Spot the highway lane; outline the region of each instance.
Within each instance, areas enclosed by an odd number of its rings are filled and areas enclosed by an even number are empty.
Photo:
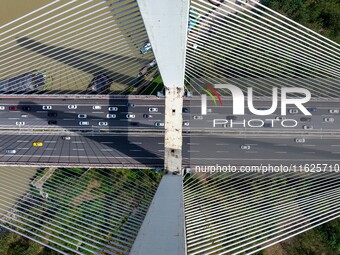
[[[45,134],[37,135],[0,135],[0,163],[5,164],[24,164],[28,162],[32,164],[81,165],[114,166],[136,166],[163,167],[164,139],[160,134],[153,134],[124,134],[107,136],[93,136],[69,135],[71,140],[63,140],[61,134],[49,135]],[[184,136],[183,153],[183,162],[185,166],[225,164],[244,165],[263,164],[267,163],[276,164],[285,164],[306,162],[311,163],[325,162],[330,163],[340,163],[340,137],[309,135],[304,136],[305,143],[296,143],[295,138],[287,136],[257,135],[192,135]],[[31,144],[36,141],[44,142],[42,147],[35,147]],[[6,149],[16,149],[16,154],[7,154]],[[249,146],[249,149],[242,149],[241,146]]]
[[[3,106],[4,110],[0,110],[0,128],[18,128],[23,129],[31,127],[59,127],[69,129],[102,129],[133,128],[155,129],[158,130],[163,128],[153,126],[157,122],[164,122],[164,98],[152,97],[148,99],[85,99],[31,99],[27,98],[17,99],[1,99],[0,106]],[[184,130],[195,130],[206,131],[221,130],[225,131],[242,130],[265,131],[290,130],[301,131],[304,125],[313,126],[313,130],[308,132],[321,131],[338,131],[340,128],[340,114],[336,113],[330,113],[329,110],[334,109],[340,110],[340,103],[327,101],[321,102],[309,102],[305,107],[315,108],[316,112],[312,112],[311,121],[300,121],[305,117],[302,113],[292,114],[289,113],[283,118],[296,120],[297,126],[293,128],[283,128],[280,121],[275,120],[273,128],[258,127],[258,128],[251,127],[247,124],[250,119],[260,119],[266,122],[271,122],[264,119],[274,119],[281,116],[279,107],[275,113],[268,116],[258,116],[251,114],[247,109],[244,116],[236,116],[233,127],[227,126],[220,124],[213,127],[213,120],[218,119],[224,120],[232,115],[231,103],[227,100],[223,100],[225,105],[219,106],[215,106],[211,100],[208,100],[208,115],[201,116],[201,102],[199,97],[193,98],[185,98],[184,106],[188,112],[183,112],[183,121],[189,123],[189,127],[183,126]],[[271,101],[259,100],[255,102],[256,108],[270,108]],[[108,112],[108,106],[113,106],[118,108],[118,112]],[[89,121],[89,126],[80,126],[79,121]],[[107,113],[116,114],[116,118],[112,119],[107,118]],[[149,113],[148,108],[158,108],[158,112]],[[78,118],[78,114],[86,114],[88,118],[84,119]],[[52,107],[52,110],[42,110],[43,105]],[[132,103],[137,106],[135,108],[127,107],[127,103]],[[134,114],[135,118],[127,119],[126,114]],[[77,109],[68,109],[68,105],[77,105]],[[9,106],[17,106],[17,110],[9,111]],[[324,118],[333,118],[335,122],[326,122]],[[109,126],[99,126],[99,122],[107,122]],[[49,117],[48,113],[57,113],[57,117]],[[153,118],[143,118],[143,114],[150,114]],[[257,125],[262,124],[257,121],[253,121],[250,125]],[[48,125],[48,121],[57,121],[57,124]],[[101,106],[101,109],[93,109],[94,105]],[[26,106],[30,107],[29,111],[21,109]],[[296,108],[288,107],[288,110]],[[241,124],[244,120],[246,125]],[[20,125],[23,121],[25,125]]]

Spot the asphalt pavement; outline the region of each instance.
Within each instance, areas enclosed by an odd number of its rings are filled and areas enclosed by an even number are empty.
[[[155,122],[164,122],[164,98],[152,98],[146,99],[32,99],[28,98],[18,99],[1,99],[0,108],[0,162],[4,164],[27,165],[25,164],[40,165],[120,166],[135,167],[163,167],[164,144],[163,127],[155,127]],[[232,114],[232,109],[230,105],[216,106],[212,101],[208,101],[208,115],[201,116],[201,103],[200,98],[186,99],[184,105],[183,121],[189,122],[189,126],[184,126],[183,157],[183,166],[193,166],[221,164],[248,165],[260,163],[283,164],[307,162],[313,163],[322,162],[338,162],[340,154],[340,143],[338,131],[340,127],[340,114],[329,112],[340,108],[337,102],[321,101],[310,102],[307,107],[315,109],[309,121],[300,121],[305,116],[301,113],[289,114],[285,118],[295,119],[298,124],[295,128],[272,127],[253,128],[237,126],[232,128],[223,126],[213,127],[213,119],[228,119]],[[240,122],[252,119],[261,119],[282,117],[278,112],[269,116],[255,116],[248,112],[243,116],[234,116],[234,121]],[[261,100],[255,103],[257,108],[270,108],[270,102]],[[312,130],[303,130],[302,125],[314,126]],[[79,121],[86,121],[90,125],[83,126],[79,125]],[[325,122],[323,118],[333,118],[334,122]],[[118,107],[117,111],[109,111],[108,107]],[[107,114],[115,114],[117,118],[107,118]],[[148,108],[157,108],[158,112],[150,112]],[[99,122],[107,122],[108,126],[99,126]],[[144,114],[152,115],[152,118],[143,118]],[[134,118],[126,118],[127,114],[134,115]],[[80,118],[79,114],[86,114],[86,118]],[[58,128],[51,133],[48,128]],[[76,105],[76,109],[69,109],[71,105]],[[33,131],[34,126],[43,129]],[[7,150],[16,150],[12,154]],[[50,116],[53,112],[57,116]],[[36,142],[41,142],[38,147]],[[69,140],[64,139],[69,136]]]

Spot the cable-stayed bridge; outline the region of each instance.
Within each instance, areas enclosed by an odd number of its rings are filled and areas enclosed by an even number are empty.
[[[339,217],[338,145],[339,127],[339,67],[340,53],[338,44],[270,9],[258,1],[219,1],[197,0],[189,1],[115,0],[97,1],[46,1],[45,5],[0,27],[1,55],[0,81],[1,99],[1,164],[6,166],[1,175],[1,226],[64,254],[253,254],[267,247]],[[253,88],[254,104],[266,111],[272,106],[273,87],[297,87],[309,90],[313,98],[306,104],[313,117],[306,116],[291,106],[285,118],[277,111],[269,116],[279,122],[289,117],[297,122],[297,126],[288,130],[281,126],[236,127],[232,129],[223,124],[213,128],[214,118],[232,119],[231,94],[229,89],[216,89],[207,103],[207,116],[202,115],[202,98],[213,84],[235,84],[246,94],[249,87]],[[239,171],[244,166],[257,166],[261,164],[290,166],[290,171],[269,174]],[[150,170],[141,171],[107,170],[102,167],[163,168],[173,174],[162,175]],[[218,173],[201,170],[209,166],[217,167],[232,164],[239,172]],[[51,167],[27,177],[22,168],[7,165]],[[100,168],[86,170],[54,169],[67,166]],[[175,175],[184,168],[191,168],[191,173]],[[244,116],[247,123],[251,120],[252,114],[248,111]],[[22,182],[31,188],[24,190],[18,189]],[[219,96],[224,105],[214,104]],[[18,170],[22,179],[14,177]],[[265,123],[266,118],[256,117]]]

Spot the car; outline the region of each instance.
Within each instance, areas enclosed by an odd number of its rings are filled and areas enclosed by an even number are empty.
[[[291,114],[297,114],[298,113],[298,109],[290,109],[287,111]]]
[[[226,116],[226,119],[229,120],[236,120],[237,118],[238,117],[231,115],[233,116]]]
[[[149,118],[153,118],[154,117],[150,114],[143,114],[143,118],[147,118],[145,119]]]
[[[189,126],[190,125],[189,121],[184,121],[183,124],[183,126]]]
[[[266,122],[263,124],[264,129],[265,128],[272,128],[273,127],[272,123]]]
[[[29,116],[26,114],[21,114],[22,119],[23,118],[27,118]]]
[[[130,125],[133,126],[139,126],[139,122],[130,122]]]
[[[0,106],[0,110],[5,110],[5,106]]]
[[[87,121],[81,121],[80,120],[79,125],[84,126],[88,126],[89,124],[89,122]]]
[[[150,62],[144,66],[140,69],[138,74],[137,77],[138,78],[140,78],[147,74],[149,70],[155,66],[157,63],[155,58],[154,60]]]
[[[31,144],[35,147],[42,147],[43,146],[43,142],[37,141],[36,141]]]
[[[25,125],[25,122],[16,122],[16,125],[22,126],[20,125]]]
[[[153,124],[157,127],[164,127],[164,123],[162,122],[156,122]]]
[[[293,140],[297,143],[305,143],[305,138],[296,138]]]
[[[199,24],[201,16],[199,11],[194,8],[195,7],[190,6],[189,11],[188,29],[189,32],[197,26],[197,24]]]
[[[59,115],[55,112],[49,112],[48,115],[48,117],[56,117]]]
[[[126,118],[135,118],[135,115],[133,114],[128,114],[127,113]]]
[[[250,145],[242,145],[241,144],[240,149],[245,150],[250,150],[251,146],[250,148]]]
[[[303,125],[302,128],[306,130],[312,130],[313,128],[313,126],[311,125]]]
[[[336,120],[332,117],[327,117],[323,118],[323,121],[329,123],[335,122],[333,121]]]
[[[52,106],[47,106],[46,105],[42,106],[42,109],[45,110],[51,110],[52,108]]]
[[[329,111],[328,112],[332,114],[339,114],[340,112],[340,110],[338,109],[329,109]]]
[[[37,70],[33,70],[35,71],[31,71],[6,79],[0,80],[0,91],[11,92],[25,92],[36,91],[44,85],[45,85],[47,80],[48,76],[42,72]]]
[[[109,108],[108,106],[108,111],[118,111],[118,107],[110,106]]]
[[[29,111],[32,109],[28,106],[23,106],[20,108],[24,111]]]
[[[113,81],[113,78],[108,75],[107,73],[101,72],[100,73],[94,74],[93,78],[88,86],[88,90],[89,92],[100,93],[108,91],[110,86]]]
[[[101,126],[108,126],[108,122],[99,122],[98,125]]]
[[[103,108],[102,107],[98,105],[96,105],[92,107],[94,111],[95,110],[99,110]]]
[[[203,116],[199,116],[195,115],[194,117],[193,115],[193,119],[198,120],[203,120]]]
[[[317,108],[313,107],[311,107],[306,109],[310,112],[316,112],[317,110]]]
[[[131,103],[127,103],[127,107],[131,108],[135,108],[135,104]]]
[[[210,3],[215,5],[218,6],[225,1],[223,0],[209,0]]]
[[[283,116],[282,116],[277,116],[276,115],[275,120],[283,120],[287,118]]]
[[[87,118],[87,114],[78,114],[78,118]]]
[[[68,105],[68,109],[77,109],[77,105]]]
[[[145,43],[140,49],[141,54],[143,54],[143,55],[147,53],[148,51],[152,50],[152,47],[150,42],[149,41]]]
[[[48,125],[56,125],[57,123],[57,121],[55,120],[50,120],[49,122],[48,120]]]
[[[69,136],[62,136],[62,139],[65,140],[71,140],[71,137]]]
[[[12,111],[16,111],[17,110],[17,106],[9,106],[9,110]]]
[[[151,112],[158,112],[158,108],[149,108],[148,111]]]
[[[182,108],[182,112],[184,113],[188,113],[189,111],[189,109],[187,108]]]
[[[107,113],[106,118],[116,118],[116,114],[108,114]]]
[[[305,122],[310,122],[311,121],[311,117],[302,117],[301,116],[300,121]]]
[[[6,149],[5,152],[7,154],[16,154],[17,151],[14,149]]]

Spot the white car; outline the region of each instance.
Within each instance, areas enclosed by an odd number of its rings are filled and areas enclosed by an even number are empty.
[[[183,126],[189,127],[188,126],[190,125],[189,121],[185,121],[183,122]]]
[[[157,127],[164,127],[164,123],[162,122],[156,122],[153,124]]]
[[[250,145],[242,145],[239,147],[243,150],[250,150],[251,146],[250,148]]]
[[[15,122],[17,123],[15,124],[20,126],[21,125],[25,125],[25,122]]]
[[[287,111],[291,114],[297,114],[298,113],[298,109],[290,109]]]
[[[65,140],[71,140],[71,137],[69,136],[63,136],[62,139]]]
[[[15,154],[16,152],[16,150],[14,149],[6,149],[5,153],[6,151],[6,154]]]
[[[110,106],[109,108],[108,106],[108,111],[118,111],[118,107],[116,107]]]
[[[108,122],[99,122],[98,125],[101,126],[108,126]]]
[[[158,108],[149,108],[148,111],[151,112],[158,112]]]
[[[193,119],[198,120],[202,120],[203,118],[203,116],[193,116]]]
[[[78,114],[78,118],[87,118],[87,114]]]
[[[334,118],[332,117],[327,117],[323,118],[323,121],[326,122],[330,123],[334,122]]]
[[[102,107],[98,105],[94,105],[96,106],[93,106],[93,110],[98,110],[102,109]]]
[[[106,118],[116,118],[116,115],[114,114],[108,114],[107,113]]]
[[[303,125],[302,128],[306,130],[312,130],[313,128],[313,126],[311,125]]]
[[[127,113],[126,118],[135,118],[135,115],[133,114],[128,114]]]
[[[0,106],[0,110],[5,110],[5,106]]]
[[[338,109],[329,109],[329,113],[334,114],[339,114],[340,112],[340,110]]]
[[[296,138],[294,139],[296,143],[305,143],[305,138]]]
[[[29,116],[26,114],[22,114],[21,117],[23,118],[27,118]]]
[[[52,106],[47,106],[46,105],[42,106],[42,109],[45,110],[51,110],[52,108]]]
[[[81,121],[80,120],[79,125],[84,126],[88,126],[89,124],[89,122],[87,121]]]
[[[68,109],[77,109],[77,105],[68,105]]]

